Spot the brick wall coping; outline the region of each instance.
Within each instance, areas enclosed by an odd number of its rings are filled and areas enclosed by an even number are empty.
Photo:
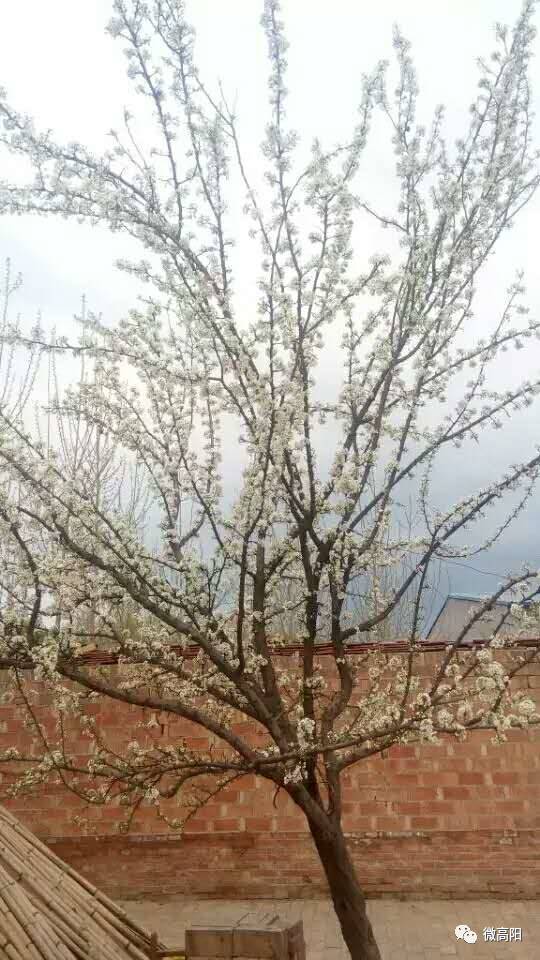
[[[347,655],[359,655],[376,650],[392,653],[407,653],[411,648],[409,640],[361,642],[347,645]],[[82,664],[115,665],[122,662],[119,654],[106,650],[92,649],[74,658],[74,662]],[[420,640],[413,649],[415,653],[436,652],[444,651],[451,641]],[[304,644],[290,644],[282,647],[276,647],[273,651],[276,656],[294,656],[303,652]],[[169,649],[188,659],[195,658],[200,651],[200,647],[196,645],[184,648],[178,645],[171,645]],[[460,642],[455,648],[461,650],[479,649],[490,642],[487,638]],[[0,658],[0,671],[16,665],[23,670],[33,670],[32,662],[22,663]],[[529,647],[540,646],[540,637],[518,639],[512,647]],[[333,656],[334,649],[331,643],[316,645],[316,656]]]

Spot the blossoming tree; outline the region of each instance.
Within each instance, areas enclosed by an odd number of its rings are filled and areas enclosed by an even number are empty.
[[[507,577],[442,652],[439,666],[426,684],[414,673],[431,568],[440,559],[464,557],[492,544],[527,502],[540,472],[539,449],[471,495],[436,509],[431,480],[440,454],[500,425],[505,414],[531,402],[540,385],[528,380],[505,392],[488,388],[489,368],[502,349],[539,336],[540,322],[528,317],[520,279],[512,285],[492,330],[482,339],[474,335],[474,282],[501,235],[533,196],[540,180],[532,143],[528,70],[533,40],[533,0],[527,0],[512,31],[499,26],[493,59],[480,64],[481,77],[468,128],[452,151],[444,144],[442,108],[427,132],[416,121],[417,83],[408,43],[398,31],[394,37],[398,86],[389,94],[384,63],[365,77],[356,125],[347,142],[327,150],[316,140],[306,167],[299,170],[296,137],[287,124],[286,45],[278,0],[265,0],[262,22],[269,49],[269,118],[263,150],[267,171],[263,188],[253,185],[233,113],[224,94],[214,95],[198,74],[183,0],[115,0],[109,32],[124,42],[131,77],[153,111],[156,141],[149,153],[137,140],[129,112],[110,152],[96,156],[78,142],[61,145],[0,98],[4,148],[31,161],[36,176],[31,183],[0,183],[0,210],[7,214],[54,214],[126,232],[147,250],[147,259],[119,265],[150,286],[148,299],[113,327],[90,317],[80,340],[47,342],[40,333],[5,327],[3,342],[89,356],[96,376],[73,387],[53,407],[57,417],[76,416],[144,470],[159,521],[160,543],[153,550],[119,506],[96,497],[87,470],[65,472],[60,451],[30,432],[20,412],[0,403],[2,575],[10,571],[10,608],[3,611],[1,652],[15,679],[28,664],[52,687],[60,713],[75,709],[88,694],[169,712],[204,727],[222,747],[208,756],[180,744],[158,753],[134,742],[124,760],[112,759],[103,743],[88,764],[92,801],[108,799],[113,780],[128,805],[179,795],[212,775],[216,788],[252,772],[287,792],[307,817],[351,958],[380,958],[342,827],[341,776],[351,766],[398,743],[430,742],[487,728],[503,739],[506,728],[539,722],[535,704],[509,682],[538,652],[505,635],[504,616],[482,650],[462,648],[477,619],[511,590],[524,600],[538,589],[537,570],[525,568]],[[253,318],[240,315],[232,279],[227,178],[233,165],[244,187],[249,236],[261,249],[258,305]],[[374,113],[388,118],[400,199],[394,211],[378,211],[357,183]],[[369,689],[355,684],[359,668],[350,648],[378,636],[402,602],[408,609],[403,656],[391,658],[370,646]],[[126,666],[122,682],[80,662],[80,617],[91,610],[93,626]],[[393,256],[376,253],[362,266],[352,248],[353,227],[364,218],[384,225],[400,241]],[[221,461],[224,418],[239,424],[243,455],[233,504],[225,503]],[[335,329],[341,331],[342,387],[335,397],[320,396],[316,366]],[[76,768],[61,746],[44,741],[41,758],[3,755],[31,766],[25,784]],[[293,609],[302,651],[298,671],[284,667],[274,622]],[[415,475],[420,519],[404,535],[398,522],[400,492]],[[466,533],[509,493],[515,497],[483,543],[471,547]],[[260,725],[268,737],[265,747],[255,747],[230,727],[237,713]],[[317,440],[320,421],[332,425],[334,449],[327,469]],[[320,641],[332,649],[334,681],[323,675],[316,654]],[[463,384],[459,401],[440,416],[432,411],[456,384]],[[365,600],[351,618],[352,592]],[[513,612],[528,621],[520,604]]]

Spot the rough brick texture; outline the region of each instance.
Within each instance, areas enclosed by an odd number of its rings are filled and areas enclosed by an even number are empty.
[[[368,895],[426,897],[537,897],[540,893],[540,731],[511,731],[506,745],[493,745],[488,731],[472,735],[464,744],[449,739],[440,746],[396,746],[384,755],[352,767],[343,787],[344,825],[361,882]],[[182,837],[170,831],[151,807],[141,808],[129,835],[118,835],[119,808],[98,806],[85,810],[81,801],[60,786],[49,784],[33,795],[6,801],[9,807],[59,854],[110,895],[120,898],[157,897],[181,893],[212,897],[306,897],[322,895],[326,884],[302,815],[283,792],[276,797],[271,786],[251,775],[228,788],[194,816]],[[98,715],[100,730],[108,744],[121,751],[128,741],[140,736],[141,710],[111,703],[88,708]],[[165,743],[185,735],[194,746],[209,744],[205,732],[165,715],[157,715],[158,725],[144,735]],[[28,749],[30,734],[22,728],[15,704],[0,704],[0,748]],[[81,757],[89,755],[90,743],[74,719],[70,742]],[[53,732],[45,691],[34,683],[30,684],[41,694],[35,709],[43,724]],[[529,666],[519,682],[535,696],[540,665]],[[238,729],[255,742],[261,734],[239,724]],[[73,822],[74,815],[83,813],[88,821],[86,828]],[[431,670],[430,655],[424,654],[426,675]],[[3,784],[9,783],[9,773],[3,770]]]

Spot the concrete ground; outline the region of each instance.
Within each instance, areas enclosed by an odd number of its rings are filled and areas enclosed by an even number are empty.
[[[414,901],[371,900],[368,905],[368,911],[380,947],[383,960],[438,960],[442,958],[478,960],[533,960],[540,957],[540,901]],[[327,900],[245,901],[202,900],[176,898],[168,901],[125,901],[120,904],[132,918],[150,932],[156,931],[163,942],[168,946],[184,948],[184,930],[192,924],[236,921],[245,913],[260,909],[264,911],[272,910],[281,917],[293,921],[302,919],[307,950],[307,960],[349,960],[331,904]],[[455,929],[459,925],[466,925],[477,934],[476,943],[470,943],[456,938]],[[522,942],[501,940],[499,936],[509,936],[510,928],[521,929]],[[484,928],[493,928],[496,941],[485,941]]]

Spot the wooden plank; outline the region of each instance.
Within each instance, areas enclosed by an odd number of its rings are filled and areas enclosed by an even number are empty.
[[[209,957],[218,958],[233,958],[233,928],[221,925],[196,925],[186,930],[185,954],[189,958]]]
[[[224,958],[239,960],[305,960],[305,946],[302,920],[294,923],[282,919],[272,912],[249,911],[241,917],[237,923],[230,926],[218,925],[197,925],[186,931],[185,960],[220,960]]]

